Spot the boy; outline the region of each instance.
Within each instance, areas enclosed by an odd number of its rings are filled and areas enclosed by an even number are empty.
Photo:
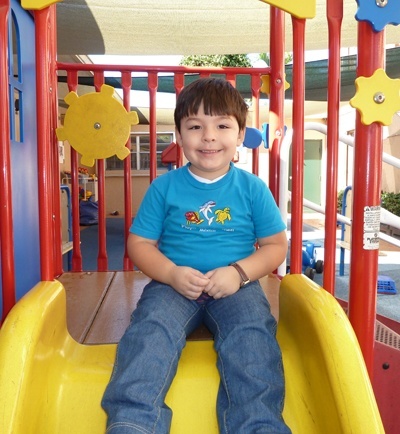
[[[281,416],[284,398],[284,383],[280,350],[275,339],[276,323],[270,312],[269,304],[257,279],[275,270],[285,258],[287,249],[285,227],[272,196],[264,182],[255,176],[237,168],[231,162],[237,147],[243,142],[248,108],[238,91],[224,79],[207,78],[197,80],[183,89],[178,98],[174,115],[177,141],[189,163],[156,179],[149,188],[131,228],[128,243],[129,254],[136,266],[152,279],[144,290],[129,327],[120,341],[113,375],[103,398],[103,406],[108,414],[108,433],[169,433],[172,412],[164,403],[165,396],[174,377],[180,355],[189,334],[203,321],[214,335],[221,381],[217,402],[217,413],[220,432],[233,434],[290,433]]]

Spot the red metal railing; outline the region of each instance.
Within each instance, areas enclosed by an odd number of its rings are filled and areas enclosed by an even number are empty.
[[[132,195],[131,176],[131,155],[130,153],[124,161],[124,216],[132,216],[132,204],[131,199]],[[121,83],[123,91],[123,103],[126,110],[130,111],[130,91],[132,83],[131,73],[128,71],[123,71],[121,78]],[[123,269],[126,270],[133,270],[133,265],[129,257],[127,249],[127,239],[131,222],[127,219],[124,220],[124,246]],[[129,139],[126,145],[130,149],[130,141]]]
[[[185,74],[198,74],[202,76],[208,76],[212,74],[222,74],[235,85],[237,75],[250,75],[252,97],[254,110],[252,123],[254,127],[259,128],[259,107],[261,80],[259,76],[269,74],[271,68],[207,68],[175,67],[118,65],[88,65],[59,63],[57,67],[59,71],[66,71],[68,90],[73,91],[78,91],[79,73],[90,72],[94,74],[94,87],[97,92],[105,80],[105,73],[111,71],[121,75],[121,83],[123,103],[126,109],[130,111],[130,94],[132,83],[132,74],[136,72],[146,72],[148,77],[148,88],[150,99],[150,117],[149,121],[150,151],[150,172],[149,179],[150,183],[157,175],[157,111],[156,98],[158,87],[158,78],[160,73],[169,73],[174,75],[174,88],[177,96],[184,85]],[[72,240],[73,244],[72,265],[72,271],[82,271],[83,269],[80,245],[78,175],[78,157],[75,150],[71,149],[72,219]],[[106,241],[105,164],[105,160],[97,160],[98,195],[99,213],[98,240],[99,245],[97,263],[97,271],[108,271],[108,263]],[[124,162],[124,232],[125,246],[123,264],[123,270],[133,270],[133,265],[129,259],[126,248],[126,242],[132,217],[131,194],[131,162],[129,156]],[[253,152],[253,172],[258,175],[258,149]],[[130,141],[125,145],[130,147]]]

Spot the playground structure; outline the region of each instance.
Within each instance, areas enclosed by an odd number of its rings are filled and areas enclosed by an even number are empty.
[[[79,432],[71,424],[93,419],[87,415],[99,415],[93,432],[100,432],[105,423],[98,402],[112,368],[114,347],[81,345],[72,340],[66,328],[63,286],[58,281],[63,274],[61,239],[60,193],[56,131],[58,118],[56,93],[48,90],[57,88],[57,71],[66,71],[69,91],[77,91],[80,71],[91,71],[94,75],[94,88],[99,93],[105,80],[105,71],[120,71],[124,108],[130,111],[131,72],[147,71],[150,97],[150,181],[157,176],[155,145],[157,112],[156,99],[159,72],[173,72],[176,94],[186,84],[187,74],[222,74],[235,84],[237,74],[247,74],[250,78],[254,108],[254,126],[259,124],[260,75],[269,76],[270,112],[277,114],[270,122],[269,147],[270,151],[269,186],[278,203],[280,187],[280,150],[284,136],[284,49],[283,20],[286,13],[276,7],[278,2],[270,1],[271,24],[274,29],[274,42],[271,46],[271,68],[175,68],[64,64],[57,62],[55,6],[32,1],[26,7],[33,10],[30,26],[36,41],[34,98],[25,95],[26,90],[14,75],[10,79],[7,52],[15,52],[10,44],[8,20],[24,15],[17,2],[5,2],[0,9],[0,34],[7,37],[2,39],[0,70],[1,89],[0,186],[2,192],[0,217],[2,306],[4,325],[0,333],[0,360],[5,368],[0,373],[1,432]],[[379,216],[382,145],[381,129],[390,114],[400,109],[397,101],[383,99],[398,83],[380,75],[377,80],[358,84],[358,94],[369,89],[377,97],[365,108],[358,98],[353,102],[360,110],[356,120],[355,167],[351,255],[359,259],[351,263],[349,321],[332,296],[334,292],[337,209],[335,200],[327,200],[325,226],[324,291],[302,276],[302,232],[304,137],[304,56],[306,19],[312,19],[313,2],[306,2],[307,8],[287,0],[283,9],[291,15],[293,26],[293,137],[290,275],[281,283],[280,314],[278,338],[283,350],[285,367],[289,379],[285,416],[294,433],[329,432],[324,424],[328,421],[331,432],[383,432],[381,416],[387,433],[395,433],[398,426],[395,398],[398,389],[393,380],[399,361],[399,350],[376,342],[376,293],[378,252],[373,244],[364,244],[365,233],[375,232]],[[327,1],[327,15],[330,31],[328,91],[328,164],[327,197],[337,197],[337,117],[340,98],[337,87],[340,77],[340,36],[341,2]],[[371,77],[384,66],[384,38],[382,32],[363,19],[358,22],[359,40],[358,76]],[[199,378],[208,378],[213,392],[217,380],[212,370],[213,354],[210,342],[189,342],[179,381],[183,392],[171,390],[171,403],[176,415],[175,421],[187,420],[178,412],[188,392],[184,364],[193,362],[198,348],[203,346],[206,357],[197,364],[204,369]],[[15,150],[27,136],[16,137],[12,104],[16,94],[20,95],[20,108],[27,114],[32,103],[36,110],[34,154],[27,155]],[[74,273],[82,271],[79,237],[78,153],[71,149],[72,251],[71,268]],[[108,272],[104,200],[105,161],[98,158],[97,169],[99,196],[99,240],[98,273]],[[29,157],[28,165],[36,164],[29,184],[38,186],[26,201],[20,202],[20,185],[15,177],[15,168]],[[124,160],[125,232],[127,236],[131,218],[131,169],[129,156]],[[43,386],[52,398],[50,405],[36,394]],[[123,272],[132,273],[133,267],[125,249]],[[258,149],[253,149],[253,173],[259,172]],[[370,115],[372,111],[380,114],[369,123],[362,119],[363,112]],[[33,218],[28,224],[23,211],[28,202]],[[33,234],[30,239],[19,240],[21,228]],[[202,401],[205,387],[200,384],[194,394]],[[18,246],[26,244],[28,252],[20,260]],[[25,37],[15,39],[21,52],[25,49]],[[364,2],[359,0],[359,18],[365,15]],[[313,354],[310,361],[305,360],[305,349]],[[299,393],[306,397],[304,406],[299,404]],[[206,412],[210,427],[216,421]],[[328,318],[319,318],[315,312],[324,312]],[[188,432],[177,425],[174,432]],[[366,217],[372,226],[365,230]],[[25,266],[27,277],[20,279]],[[84,402],[74,400],[83,396]],[[376,108],[385,109],[383,115]]]

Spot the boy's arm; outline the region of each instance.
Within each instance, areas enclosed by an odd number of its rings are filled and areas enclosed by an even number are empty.
[[[128,253],[131,260],[144,274],[153,279],[171,286],[182,295],[190,299],[197,299],[201,294],[205,287],[209,283],[209,279],[200,272],[192,268],[179,266],[176,265],[162,253],[158,249],[156,240],[149,239],[130,233],[127,242]]]
[[[249,279],[252,281],[256,280],[274,271],[284,260],[286,256],[288,243],[287,241],[286,230],[271,236],[257,239],[259,247],[252,255],[237,262],[245,272]],[[237,270],[231,266],[225,266],[209,272],[205,275],[211,279],[205,290],[207,293],[215,298],[221,298],[232,294],[239,290],[242,280]]]
[[[281,265],[285,258],[287,253],[288,245],[286,231],[281,232],[271,236],[257,239],[259,248],[250,256],[237,262],[245,271],[251,281],[256,280],[272,272],[277,269],[279,265]]]

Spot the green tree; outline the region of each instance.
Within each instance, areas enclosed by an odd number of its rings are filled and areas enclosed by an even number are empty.
[[[259,55],[259,59],[263,60],[267,65],[270,65],[270,58],[269,53],[260,53]],[[285,52],[285,64],[287,64],[291,62],[293,58],[293,57],[292,53]]]
[[[234,54],[232,55],[194,55],[184,56],[179,64],[185,66],[202,67],[251,67],[252,64],[249,58],[246,54]],[[258,59],[262,60],[268,65],[270,65],[270,58],[269,53],[258,53]],[[293,58],[292,53],[285,52],[285,65],[291,62]]]
[[[251,67],[251,63],[246,54],[236,54],[232,55],[194,55],[184,56],[181,61],[180,65],[188,66],[201,67]]]

